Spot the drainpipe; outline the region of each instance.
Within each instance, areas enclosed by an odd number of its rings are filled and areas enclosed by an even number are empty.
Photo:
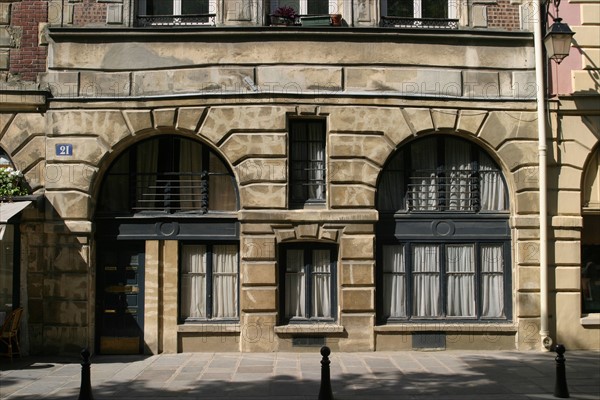
[[[546,16],[544,0],[535,0],[538,7],[538,15],[534,17],[534,43],[535,61],[537,106],[538,140],[539,197],[539,230],[540,242],[539,246],[540,274],[540,337],[542,350],[550,350],[552,340],[549,335],[548,316],[548,262],[547,257],[548,249],[547,228],[548,224],[547,205],[547,155],[546,136],[547,132],[546,115],[546,104],[545,57],[543,50],[543,28],[542,19]]]

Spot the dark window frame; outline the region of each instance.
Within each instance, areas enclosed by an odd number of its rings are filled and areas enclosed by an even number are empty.
[[[290,189],[289,190],[289,200],[290,208],[300,208],[306,205],[315,204],[325,204],[327,200],[327,124],[324,118],[309,119],[305,118],[294,118],[288,120],[289,128],[288,144],[289,152],[289,161],[288,172]],[[308,159],[309,147],[310,143],[320,143],[323,156],[323,160],[312,160]],[[309,124],[320,125],[320,132],[321,138],[318,140],[311,140],[308,136]],[[311,197],[309,188],[310,186],[319,187],[322,191],[322,199]],[[309,175],[311,170],[322,172],[322,178],[311,178]],[[297,186],[301,186],[301,195],[295,196]],[[322,168],[316,168],[313,164],[322,163]],[[301,130],[302,137],[299,137],[296,127]]]
[[[240,263],[241,265],[240,243],[235,241],[180,241],[178,252],[179,261],[178,266],[178,310],[177,315],[179,324],[210,323],[236,323],[240,321]],[[213,290],[213,247],[217,245],[237,245],[237,283],[236,287],[237,295],[237,317],[213,317],[213,304],[212,300],[214,295]],[[207,259],[206,272],[206,294],[205,301],[206,303],[205,318],[184,317],[181,315],[182,311],[182,297],[183,293],[182,289],[184,272],[183,273],[182,255],[184,246],[193,246],[200,245],[206,246],[206,255]]]
[[[297,243],[283,244],[279,245],[279,255],[278,259],[279,265],[279,320],[281,325],[294,324],[328,323],[337,321],[337,284],[338,262],[338,246],[335,244],[319,243],[311,242],[309,243]],[[286,257],[288,250],[303,250],[305,265],[308,268],[304,278],[305,292],[305,308],[306,312],[309,316],[305,318],[295,317],[289,317],[285,315],[286,305],[286,295],[285,291],[286,273],[287,266]],[[312,301],[312,278],[313,274],[312,267],[312,250],[329,250],[331,267],[330,276],[330,289],[331,297],[330,302],[331,312],[331,317],[314,317],[314,313]]]

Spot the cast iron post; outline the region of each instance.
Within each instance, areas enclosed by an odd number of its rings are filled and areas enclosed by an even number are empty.
[[[564,354],[566,350],[564,345],[558,343],[555,348],[556,353],[558,354],[555,359],[556,361],[556,379],[554,392],[554,396],[560,398],[570,398],[566,380],[565,359]]]
[[[330,361],[328,357],[331,352],[327,346],[323,346],[320,351],[322,356],[321,365],[321,382],[318,400],[334,400],[331,384],[330,377]]]
[[[81,364],[82,365],[81,380],[80,391],[79,395],[78,400],[93,400],[93,397],[91,389],[90,360],[90,353],[87,348],[82,350],[81,354],[83,361]]]

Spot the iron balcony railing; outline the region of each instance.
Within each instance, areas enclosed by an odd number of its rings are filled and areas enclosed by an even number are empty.
[[[213,174],[204,171],[197,173],[186,173],[176,172],[156,174],[137,174],[135,181],[136,181],[134,203],[132,207],[134,212],[164,212],[168,213],[179,212],[195,212],[204,214],[208,212],[209,202],[209,176]]]
[[[435,29],[458,29],[459,25],[459,19],[422,18],[413,18],[390,16],[381,16],[380,27],[393,28],[412,28]]]
[[[184,15],[141,15],[137,16],[137,26],[142,27],[175,26],[195,26],[204,25],[215,26],[216,14],[188,14]]]

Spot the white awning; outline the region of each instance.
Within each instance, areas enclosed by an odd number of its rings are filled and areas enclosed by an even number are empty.
[[[33,202],[31,201],[18,201],[16,202],[6,202],[0,203],[0,224],[4,224],[8,223],[11,218],[18,214],[29,205]]]

